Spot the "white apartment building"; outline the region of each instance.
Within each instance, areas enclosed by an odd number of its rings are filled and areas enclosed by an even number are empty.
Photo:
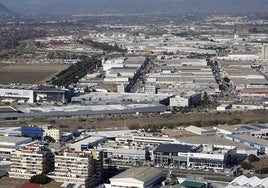
[[[54,138],[56,142],[60,141],[61,137],[61,131],[58,129],[44,129],[44,135],[42,136],[46,137],[44,136],[49,136],[53,138],[53,140]]]
[[[183,93],[174,97],[170,98],[170,106],[173,107],[189,107],[197,105],[201,102],[201,93],[189,92],[191,93],[185,93],[185,94]]]
[[[9,176],[10,177],[16,178],[29,179],[34,175],[43,173],[45,174],[53,170],[54,170],[54,156],[52,152],[47,148],[44,146],[35,145],[31,146],[28,146],[15,151],[12,151],[10,157],[12,163],[10,167]]]
[[[262,49],[261,58],[264,59],[268,59],[268,44],[264,44],[263,46],[262,44]]]
[[[55,155],[55,171],[50,173],[49,174],[48,176],[58,182],[65,182],[74,183],[82,185],[82,187],[86,188],[93,187],[101,181],[102,177],[102,152],[96,151],[88,151],[86,152],[64,152],[57,155]]]

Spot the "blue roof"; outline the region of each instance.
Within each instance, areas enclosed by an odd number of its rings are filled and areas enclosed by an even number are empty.
[[[155,150],[155,152],[168,152],[173,153],[178,152],[185,153],[190,152],[194,152],[196,147],[194,146],[187,145],[177,144],[162,144],[158,146]]]

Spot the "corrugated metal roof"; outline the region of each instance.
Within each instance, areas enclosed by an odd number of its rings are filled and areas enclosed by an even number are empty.
[[[112,179],[116,179],[131,178],[144,182],[144,183],[149,181],[153,179],[158,176],[159,177],[163,176],[163,172],[160,170],[156,168],[152,167],[139,167],[137,168],[131,168],[111,178]]]

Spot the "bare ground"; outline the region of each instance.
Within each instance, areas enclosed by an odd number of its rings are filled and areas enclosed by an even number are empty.
[[[64,131],[71,131],[77,129],[95,129],[99,130],[108,128],[109,129],[117,127],[127,127],[132,129],[143,128],[153,128],[155,129],[164,127],[168,128],[172,128],[178,126],[183,126],[194,125],[202,127],[203,126],[211,126],[228,123],[226,124],[252,123],[256,122],[263,123],[268,123],[268,111],[248,111],[246,112],[220,113],[201,113],[179,114],[171,114],[157,115],[153,114],[149,115],[128,116],[106,117],[77,118],[71,119],[48,119],[40,121],[26,121],[22,120],[18,121],[6,121],[0,122],[0,127],[19,126],[26,123],[31,124],[43,124],[48,123],[52,125],[53,127],[62,129]]]

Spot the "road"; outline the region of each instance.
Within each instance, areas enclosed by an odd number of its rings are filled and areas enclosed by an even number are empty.
[[[145,75],[148,71],[151,66],[152,62],[148,59],[146,59],[146,60],[139,70],[135,75],[133,79],[131,80],[129,84],[126,88],[126,92],[136,93],[141,87],[143,82],[144,82],[145,76]]]

